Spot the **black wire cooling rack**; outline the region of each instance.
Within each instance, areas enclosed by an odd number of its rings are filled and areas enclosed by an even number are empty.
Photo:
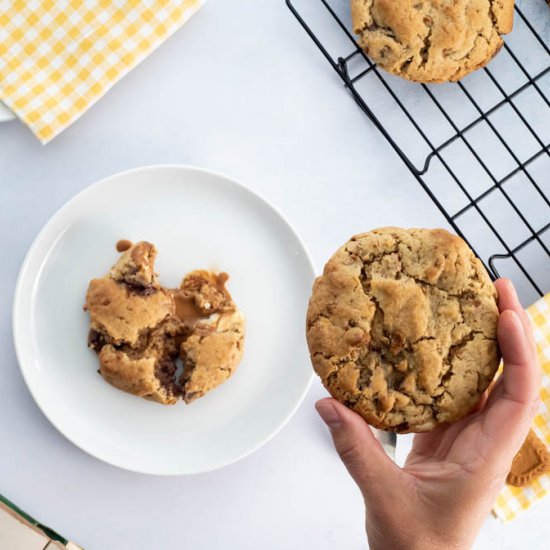
[[[493,277],[506,276],[513,278],[525,301],[531,301],[550,290],[550,11],[544,0],[518,0],[515,10],[514,30],[506,39],[501,53],[485,68],[456,83],[433,85],[414,84],[392,76],[377,68],[358,46],[351,32],[349,0],[286,0],[287,5],[339,76],[359,106],[388,141],[455,231],[467,241],[484,263]]]

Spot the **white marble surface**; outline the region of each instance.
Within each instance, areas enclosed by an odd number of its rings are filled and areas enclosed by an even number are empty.
[[[44,148],[18,121],[0,124],[0,235],[3,248],[0,281],[0,368],[2,375],[2,398],[0,402],[0,492],[43,521],[91,550],[220,549],[318,549],[366,548],[361,499],[330,446],[329,436],[313,410],[313,402],[325,393],[316,380],[297,414],[277,437],[250,457],[228,468],[195,477],[160,478],[134,474],[106,465],[80,451],[58,433],[36,407],[21,378],[12,344],[10,314],[17,273],[29,246],[44,223],[71,196],[93,182],[115,172],[144,164],[189,163],[227,173],[262,194],[290,219],[307,244],[318,267],[351,234],[381,225],[446,226],[442,217],[396,155],[345,94],[340,83],[291,16],[282,0],[212,0],[179,32],[119,84],[75,125]],[[547,548],[550,539],[549,498],[507,526],[488,517],[475,548]]]

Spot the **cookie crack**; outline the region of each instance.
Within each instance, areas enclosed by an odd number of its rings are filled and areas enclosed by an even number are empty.
[[[367,19],[359,29],[355,29],[355,33],[363,38],[363,34],[367,31],[373,33],[378,33],[390,39],[397,44],[403,46],[402,42],[397,37],[393,28],[390,26],[382,24],[375,19],[373,11],[374,0],[369,0],[363,3],[368,14]]]
[[[408,243],[403,243],[397,236],[396,239],[399,242],[398,253],[401,265],[403,268],[403,273],[422,287],[429,287],[434,288],[443,293],[448,297],[452,297],[456,298],[460,301],[468,298],[475,299],[475,291],[472,289],[466,289],[462,292],[456,293],[451,292],[446,289],[441,287],[436,282],[435,284],[428,281],[417,276],[412,275],[407,269],[403,262],[399,247],[403,246],[409,250],[413,256],[414,252]],[[473,270],[474,275],[473,276],[475,282],[479,282],[479,274],[475,268]],[[453,270],[458,271],[457,266],[458,258],[456,258]],[[447,260],[447,256],[445,256],[445,261]]]
[[[349,356],[341,358],[336,361],[332,361],[331,364],[334,368],[326,378],[328,387],[332,386],[337,380],[339,372],[343,368],[345,364],[350,362]],[[334,356],[331,357],[334,358]]]
[[[420,51],[420,56],[422,60],[421,64],[420,64],[419,68],[424,68],[427,64],[429,60],[429,54],[431,46],[431,40],[433,29],[432,24],[428,24],[428,31],[427,35],[423,39],[423,46]]]
[[[398,248],[397,246],[393,249],[389,250],[385,250],[377,254],[373,253],[365,257],[360,257],[354,252],[346,247],[345,246],[345,250],[348,254],[350,258],[357,257],[364,265],[367,261],[369,263],[378,262],[382,261],[387,256],[398,253]]]
[[[390,388],[399,391],[408,397],[416,407],[429,407],[432,418],[436,418],[439,411],[439,404],[445,394],[453,398],[452,394],[448,390],[445,383],[454,374],[452,370],[452,363],[455,357],[459,355],[460,351],[479,334],[486,338],[485,334],[481,331],[471,330],[458,341],[454,342],[442,358],[442,366],[437,385],[432,393],[433,397],[423,392],[421,397],[417,396],[419,388],[415,386],[414,391],[410,392],[400,386]],[[441,292],[446,300],[453,298],[457,299],[460,312],[461,321],[464,317],[463,310],[463,300],[476,298],[473,290],[467,289],[458,293],[452,293],[438,285],[411,274],[403,260],[401,247],[405,247],[418,262],[418,255],[408,243],[402,241],[399,236],[393,235],[397,245],[392,251],[377,256],[377,259],[393,253],[397,253],[402,272],[424,290],[431,288]],[[379,317],[384,325],[384,312],[377,300],[371,293],[371,279],[364,265],[361,271],[363,291],[374,304]],[[414,353],[414,346],[423,341],[437,340],[432,336],[423,336],[413,341],[406,341],[403,351],[407,354]],[[402,358],[403,353],[399,353],[395,361],[390,361],[384,356],[380,347],[377,352],[384,358],[395,372],[397,362]],[[472,271],[474,281],[479,281],[479,275],[475,267]],[[454,263],[454,270],[457,271],[459,258],[457,257]],[[421,402],[421,398],[430,399],[429,403]],[[460,323],[454,322],[450,332]],[[410,373],[408,367],[405,376]],[[373,323],[377,316],[375,312]],[[445,255],[445,261],[449,259]],[[405,379],[403,375],[401,382]],[[376,351],[375,347],[371,348]]]
[[[332,321],[329,315],[322,312],[319,312],[312,320],[308,320],[306,328],[307,332],[308,331],[315,325],[318,323],[319,319],[323,318],[326,319],[332,323]]]
[[[498,31],[500,30],[499,27],[499,23],[497,19],[496,14],[494,9],[496,0],[488,0],[488,15],[492,23],[494,28]]]

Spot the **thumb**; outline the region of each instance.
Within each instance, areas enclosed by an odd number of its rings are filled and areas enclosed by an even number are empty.
[[[390,484],[399,469],[386,453],[366,422],[356,413],[332,398],[325,398],[316,403],[317,411],[330,430],[335,447],[341,459],[352,477],[359,487],[365,499],[376,494],[382,489]]]

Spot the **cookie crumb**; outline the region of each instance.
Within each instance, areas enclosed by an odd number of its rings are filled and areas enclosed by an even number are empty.
[[[116,243],[116,250],[120,253],[124,252],[131,248],[132,246],[132,242],[123,238]]]

